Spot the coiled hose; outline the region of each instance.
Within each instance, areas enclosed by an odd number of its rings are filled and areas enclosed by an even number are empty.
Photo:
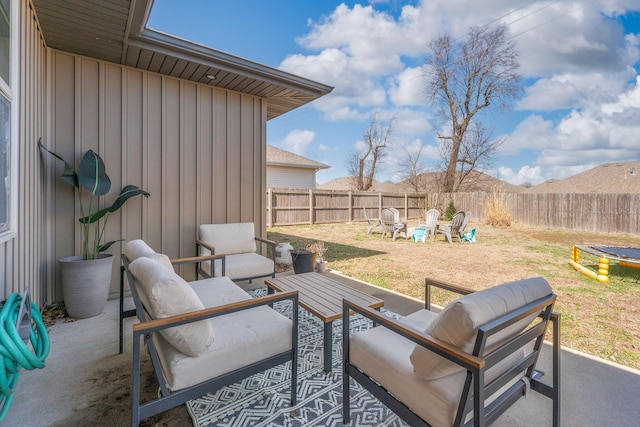
[[[17,293],[12,294],[6,301],[0,304],[0,396],[1,400],[0,421],[4,418],[11,403],[17,382],[20,368],[31,370],[38,368],[44,368],[46,358],[49,352],[50,345],[48,335],[40,313],[35,303],[31,302],[27,292],[24,299]],[[27,345],[27,334],[33,350]],[[30,314],[27,310],[30,305]],[[21,305],[26,306],[21,310]]]

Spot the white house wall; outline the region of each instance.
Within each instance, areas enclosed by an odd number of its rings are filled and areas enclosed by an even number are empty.
[[[109,205],[123,186],[129,184],[137,185],[151,193],[149,199],[133,198],[110,218],[106,240],[143,238],[156,250],[175,258],[195,255],[195,241],[199,224],[206,223],[254,221],[257,235],[266,234],[264,193],[266,179],[265,106],[262,99],[191,82],[53,50],[51,54],[51,132],[45,143],[69,162],[91,148],[102,155],[112,183],[112,191],[108,196]],[[80,253],[81,239],[77,218],[79,214],[72,188],[58,178],[59,173],[47,175],[52,195],[47,219],[52,245],[45,260],[46,268],[55,270],[57,258]],[[118,291],[119,261],[115,261],[111,290],[112,296]],[[62,300],[59,280],[54,280],[52,300]],[[115,244],[109,252],[119,256],[123,244]],[[188,278],[194,275],[190,268],[181,272]]]
[[[314,169],[276,166],[269,165],[267,168],[267,188],[291,188],[314,189],[316,188],[316,178]]]
[[[43,266],[46,239],[43,233],[45,221],[42,198],[42,171],[37,143],[38,138],[44,134],[47,124],[44,101],[46,90],[46,50],[34,14],[28,1],[15,2],[19,5],[19,79],[18,100],[11,106],[19,111],[19,128],[11,131],[18,132],[17,226],[16,236],[0,245],[0,299],[4,299],[14,292],[24,293],[25,287],[29,287],[33,300],[42,305],[48,297],[48,290],[45,286],[45,270]]]

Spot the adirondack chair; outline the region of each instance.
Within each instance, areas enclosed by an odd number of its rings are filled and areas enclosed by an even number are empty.
[[[381,220],[376,218],[371,218],[368,216],[366,207],[363,207],[363,209],[364,217],[368,224],[367,234],[370,234],[374,228],[378,228],[379,226],[382,230],[382,227]]]
[[[437,223],[440,217],[440,212],[436,209],[429,209],[426,213],[424,221],[419,217],[418,223],[418,227],[424,228],[428,238],[429,234],[434,235],[435,238],[435,231],[437,227]]]
[[[395,241],[398,233],[403,233],[408,240],[407,226],[407,222],[401,222],[399,218],[399,212],[394,208],[386,208],[382,210],[381,217],[381,223],[383,232],[382,237],[383,239],[387,233],[392,233],[392,240]]]
[[[443,234],[446,238],[449,243],[452,243],[452,239],[455,237],[460,240],[462,236],[461,231],[464,221],[466,215],[465,212],[459,211],[454,214],[452,221],[448,224],[439,226],[436,231],[435,238],[439,234]]]

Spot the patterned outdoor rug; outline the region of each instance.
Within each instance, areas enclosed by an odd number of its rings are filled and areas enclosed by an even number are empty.
[[[250,427],[275,426],[342,426],[342,321],[333,321],[333,372],[327,375],[322,371],[323,329],[322,322],[300,307],[299,314],[299,357],[298,380],[298,403],[293,409],[290,405],[290,362],[255,375],[218,391],[186,403],[195,427],[209,426]],[[358,384],[351,381],[351,426],[407,426],[398,417]],[[364,330],[371,327],[371,322],[359,316],[352,318],[351,325],[352,331]],[[286,314],[290,313],[290,303],[277,303],[275,309]],[[382,309],[383,314],[397,318],[396,314]]]

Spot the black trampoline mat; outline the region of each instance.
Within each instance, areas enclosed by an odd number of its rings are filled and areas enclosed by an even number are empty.
[[[619,247],[597,246],[592,246],[592,248],[605,253],[621,258],[627,258],[640,260],[640,248],[624,247]]]

